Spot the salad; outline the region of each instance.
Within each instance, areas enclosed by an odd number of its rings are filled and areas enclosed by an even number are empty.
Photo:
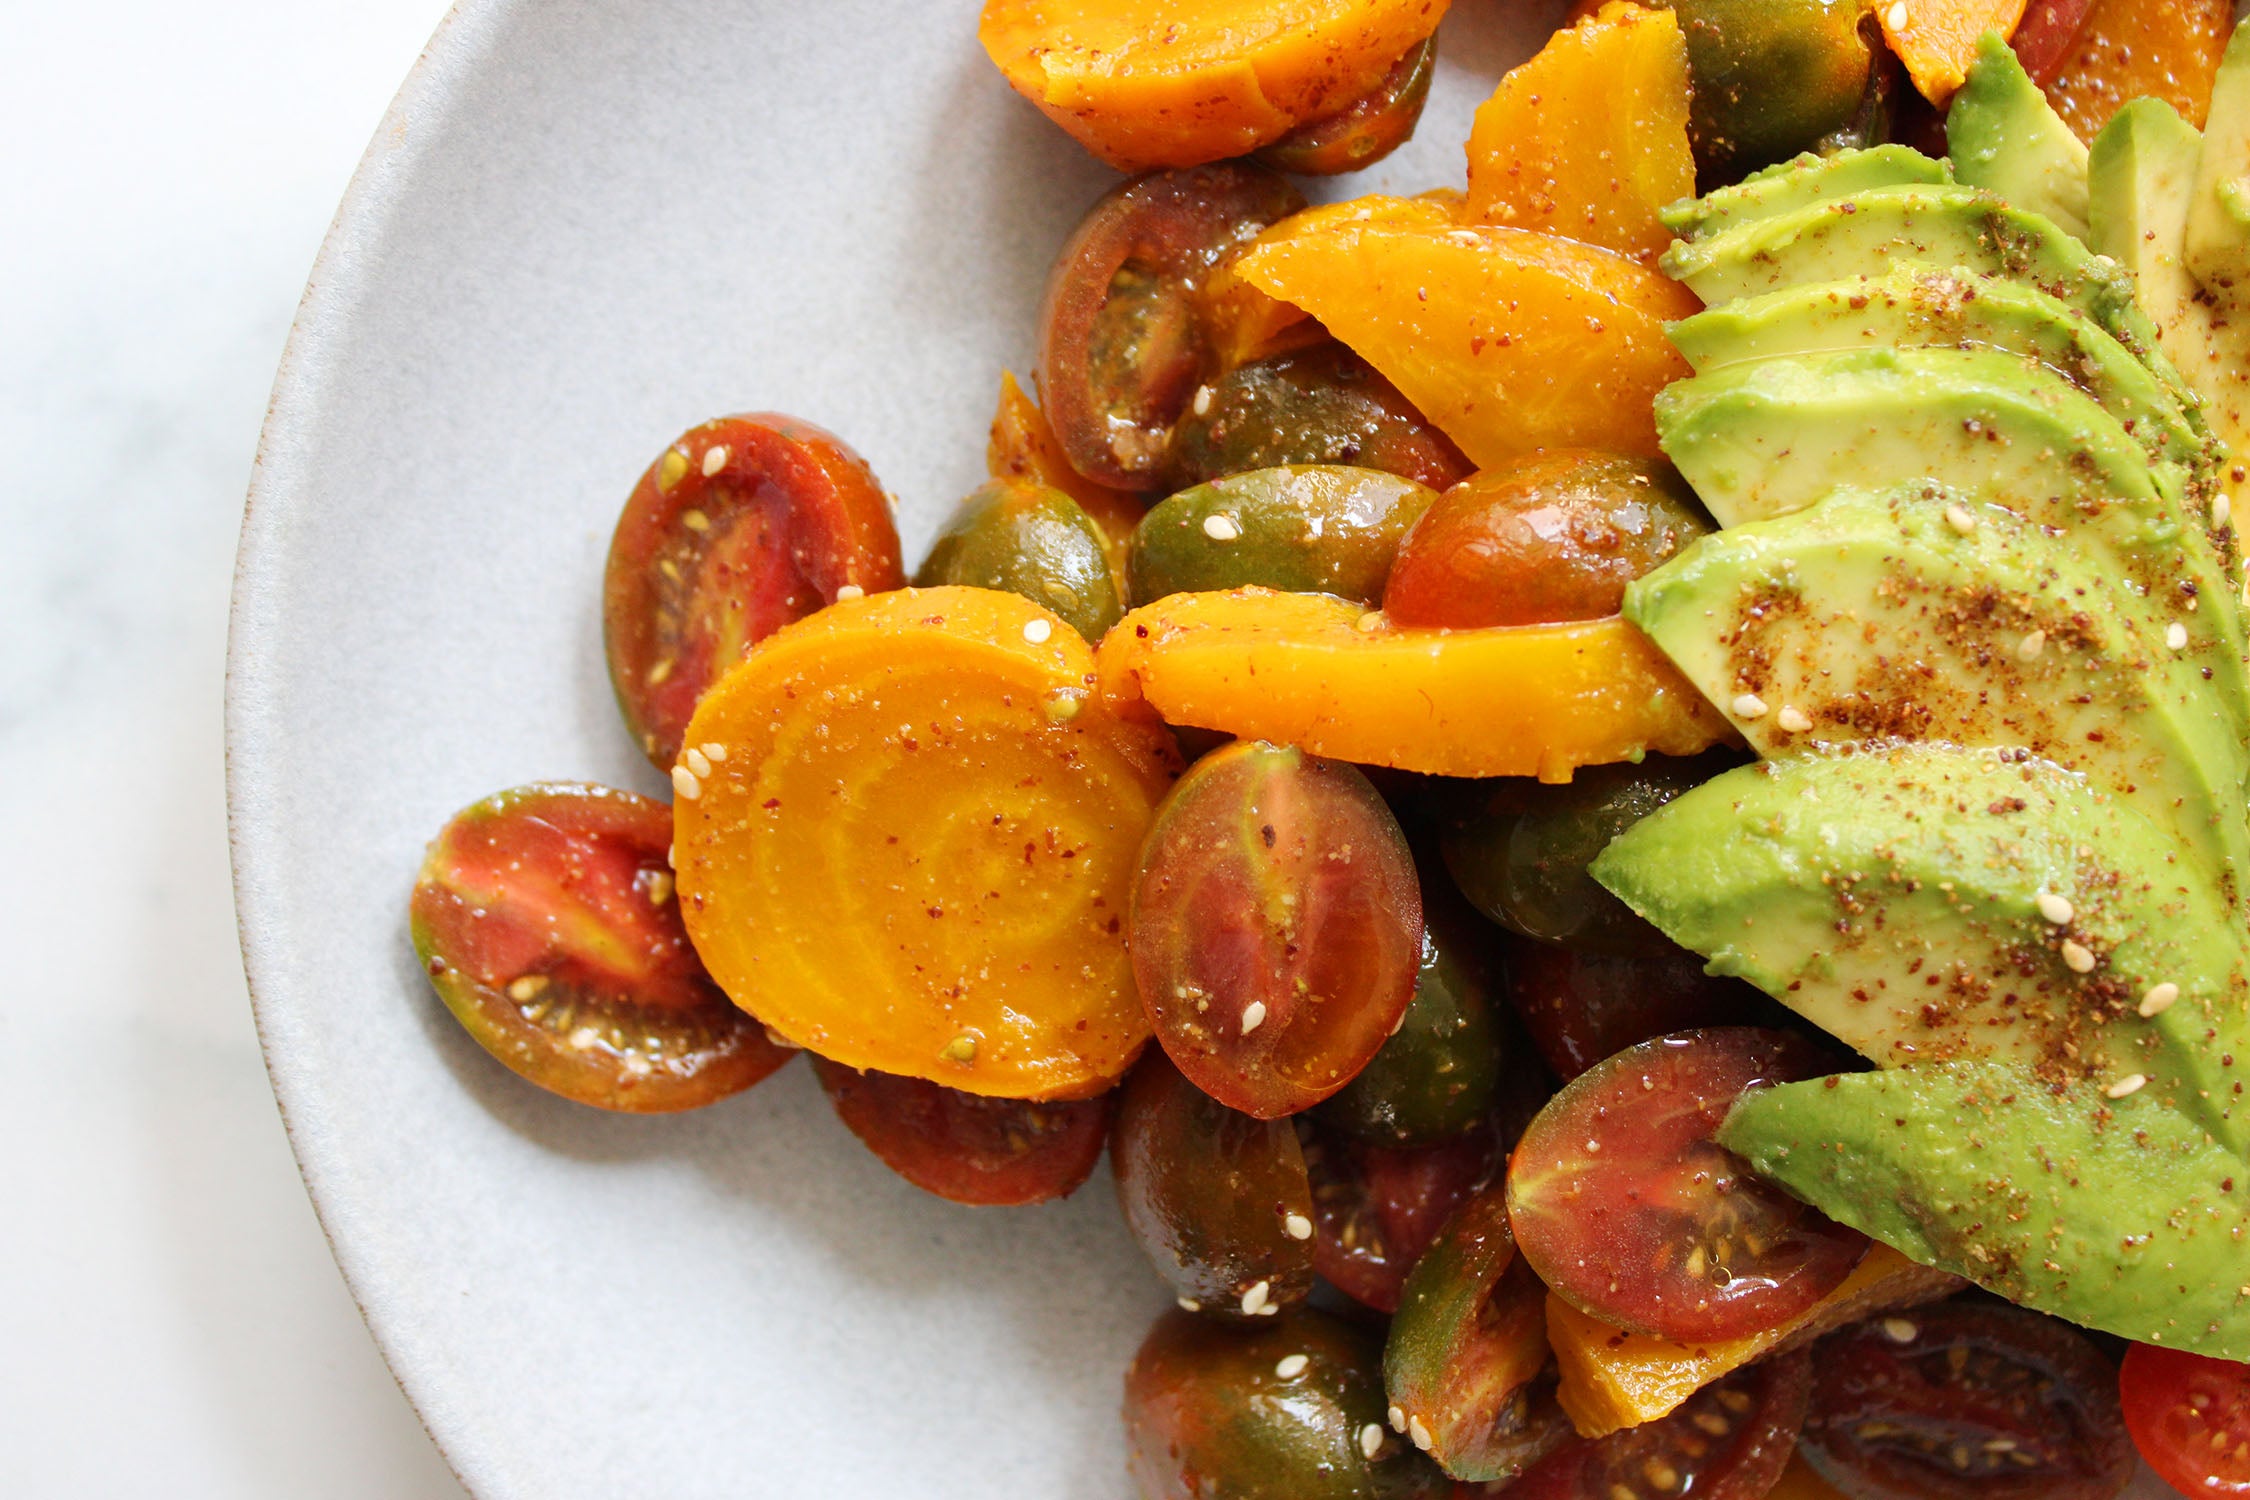
[[[1476,113],[1465,189],[1308,204],[1302,179],[1361,169],[1412,135],[1429,86],[1445,0],[987,0],[978,35],[1009,86],[1123,174],[1055,255],[1031,390],[1000,371],[988,471],[909,574],[883,483],[838,435],[775,411],[715,418],[669,443],[625,498],[599,601],[623,727],[672,785],[670,804],[583,782],[531,783],[469,805],[432,841],[411,898],[412,941],[439,997],[487,1051],[532,1082],[591,1107],[665,1113],[727,1098],[805,1054],[844,1126],[905,1179],[957,1203],[997,1209],[1071,1194],[1108,1163],[1125,1224],[1174,1300],[1122,1378],[1131,1476],[1148,1500],[1517,1495],[1534,1500],[2115,1496],[2144,1461],[2186,1493],[2250,1494],[2250,571],[2234,520],[2250,493],[2250,35],[2225,0],[1683,0],[1584,4]]]

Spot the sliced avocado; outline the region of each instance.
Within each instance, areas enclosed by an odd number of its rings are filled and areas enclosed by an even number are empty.
[[[1946,117],[1948,154],[1961,183],[1991,191],[2017,207],[2041,215],[2083,242],[2088,236],[2087,148],[2060,118],[2000,34],[1987,31]]]
[[[1672,325],[1669,337],[1699,374],[1775,357],[1879,348],[1985,347],[2028,356],[2087,393],[2139,440],[2152,461],[2174,460],[2198,475],[2211,476],[2219,457],[2194,406],[2183,407],[2173,393],[2119,343],[2079,311],[2028,285],[1968,273],[1906,265],[1873,282],[1809,283],[1722,305]]]
[[[2250,306],[2250,23],[2237,26],[2216,73],[2181,249],[2183,261],[2215,299],[2241,306]]]
[[[2250,1360],[2250,1169],[2181,1113],[2141,1092],[2114,1102],[2095,1086],[2051,1087],[2016,1065],[1962,1063],[1838,1077],[1750,1092],[1735,1108],[1718,1138],[1761,1172],[1817,1207],[1920,1262],[1961,1274],[2014,1301],[2128,1338],[2232,1360]]]
[[[1667,227],[1684,238],[1695,239],[1741,224],[1882,187],[1950,184],[1954,176],[1948,164],[1905,146],[1889,144],[1823,156],[1807,153],[1766,168],[1729,187],[1671,205],[1659,215]]]
[[[1991,504],[1928,483],[1882,494],[1840,489],[1805,511],[1712,534],[1627,589],[1624,612],[1710,701],[1720,706],[1761,757],[1936,739],[1963,746],[2018,747],[2085,775],[2181,835],[2227,895],[2241,891],[2250,872],[2250,823],[2242,815],[2250,754],[2200,665],[2219,646],[2207,637],[2195,651],[2168,649],[2165,620],[2091,551]]]
[[[2250,971],[2240,917],[2180,836],[2079,776],[2021,751],[1911,745],[1856,754],[1808,756],[1739,768],[1679,797],[1614,840],[1590,867],[1595,878],[1670,937],[1706,958],[1711,972],[1745,979],[1885,1067],[1998,1059],[2026,1069],[2048,1087],[2110,1087],[2139,1075],[2147,1099],[2179,1111],[2237,1155],[2250,1145],[2250,1110],[2232,1087],[2250,1071]],[[2138,1014],[2150,994],[2176,996],[2151,1019]]]

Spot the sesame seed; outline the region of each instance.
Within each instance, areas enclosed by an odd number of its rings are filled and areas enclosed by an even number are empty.
[[[1783,731],[1791,733],[1802,733],[1812,729],[1812,721],[1808,716],[1794,706],[1783,706],[1777,717],[1777,722]]]
[[[2068,899],[2050,892],[2040,892],[2036,898],[2035,904],[2041,917],[2055,925],[2066,925],[2072,921],[2075,915],[2074,907]]]
[[[1282,1379],[1293,1379],[1302,1374],[1309,1364],[1309,1357],[1300,1353],[1283,1357],[1275,1366],[1275,1374]]]
[[[1309,1240],[1313,1235],[1314,1227],[1311,1221],[1304,1215],[1292,1212],[1285,1216],[1283,1227],[1290,1238],[1300,1241]]]
[[[508,985],[507,992],[511,999],[520,1003],[531,1001],[550,983],[546,975],[525,975],[517,978]]]
[[[2104,1090],[2106,1098],[2118,1100],[2131,1096],[2146,1086],[2148,1080],[2144,1074],[2135,1073],[2120,1079]]]
[[[683,799],[693,801],[701,795],[702,787],[699,778],[685,765],[676,765],[672,770],[671,777],[676,795]]]
[[[1763,717],[1768,710],[1767,704],[1757,695],[1747,692],[1737,696],[1733,701],[1731,707],[1734,714],[1738,718],[1754,720]]]
[[[2175,983],[2167,981],[2158,983],[2147,991],[2138,1008],[2138,1014],[2144,1018],[2152,1018],[2161,1014],[2172,1006],[2180,997],[2180,987]]]
[[[769,1026],[765,1028],[766,1039],[773,1045],[788,1050],[802,1050],[799,1045],[773,1028]]]
[[[1910,1320],[1899,1317],[1889,1317],[1882,1320],[1881,1328],[1886,1337],[1898,1344],[1912,1343],[1918,1337],[1919,1331],[1918,1326]]]
[[[1177,1304],[1182,1310],[1192,1313],[1201,1312],[1201,1304],[1198,1300],[1184,1296],[1176,1297]]]
[[[698,779],[710,777],[711,771],[711,763],[699,748],[690,748],[684,754],[683,763]]]
[[[2083,974],[2091,972],[2097,962],[2094,953],[2088,948],[2074,940],[2067,939],[2061,944],[2060,952],[2065,965],[2076,973]]]
[[[1280,1306],[1271,1302],[1259,1308],[1257,1315],[1262,1316],[1275,1316],[1281,1311]]]
[[[2184,649],[2188,643],[2188,631],[2183,623],[2176,621],[2167,626],[2165,640],[2167,647],[2175,652]]]
[[[1355,629],[1362,633],[1373,633],[1381,629],[1387,621],[1382,610],[1371,610],[1360,615],[1355,623]]]
[[[1359,1446],[1364,1457],[1372,1460],[1379,1451],[1384,1439],[1381,1424],[1369,1423],[1361,1428],[1358,1438]]]
[[[1390,1427],[1395,1431],[1403,1434],[1406,1429],[1406,1417],[1402,1408],[1393,1402],[1388,1408],[1387,1415]]]
[[[1417,1415],[1410,1418],[1408,1424],[1408,1435],[1418,1449],[1427,1451],[1432,1447],[1433,1439],[1431,1434],[1421,1418]]]
[[[724,445],[715,445],[706,451],[702,463],[702,474],[707,478],[716,476],[726,464],[730,455],[728,447]]]
[[[1240,1301],[1240,1308],[1244,1315],[1258,1315],[1268,1304],[1270,1289],[1270,1281],[1260,1280],[1243,1292]]]
[[[1238,523],[1231,517],[1221,514],[1213,514],[1204,519],[1201,530],[1213,541],[1230,542],[1239,538],[1241,533]]]
[[[1966,536],[1974,533],[1978,524],[1975,516],[1962,506],[1955,504],[1946,507],[1944,514],[1947,524],[1958,534]]]
[[[1052,636],[1052,628],[1048,620],[1035,618],[1026,622],[1022,629],[1022,635],[1027,642],[1034,644],[1043,644]]]
[[[716,763],[723,762],[727,759],[728,753],[727,747],[723,744],[718,742],[705,742],[700,748],[705,757],[710,761]]]
[[[710,526],[709,517],[701,509],[691,508],[681,514],[681,522],[689,531],[699,533],[706,532]]]
[[[2027,662],[2037,659],[2042,654],[2047,638],[2044,629],[2035,629],[2024,636],[2018,644],[2016,654],[2019,660]]]
[[[2213,496],[2210,509],[2212,526],[2219,527],[2227,525],[2231,518],[2231,498],[2223,491]]]
[[[600,1040],[600,1034],[596,1028],[590,1025],[578,1027],[569,1034],[568,1045],[575,1050],[588,1050]]]
[[[1266,1018],[1267,1008],[1264,1002],[1253,1000],[1244,1009],[1241,1020],[1241,1035],[1248,1035],[1257,1029]]]
[[[837,589],[834,597],[836,602],[842,602],[859,599],[865,596],[865,591],[862,586],[855,584],[844,584]]]
[[[1211,409],[1214,395],[1213,388],[1207,384],[1198,387],[1192,402],[1194,414],[1199,417],[1207,416]]]
[[[1907,30],[1911,19],[1909,10],[1903,0],[1894,0],[1886,12],[1884,24],[1892,33],[1901,33]]]

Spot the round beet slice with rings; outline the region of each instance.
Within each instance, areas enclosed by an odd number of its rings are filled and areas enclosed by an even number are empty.
[[[685,934],[667,861],[673,822],[667,805],[627,792],[578,783],[543,783],[500,792],[454,815],[430,846],[409,902],[412,940],[437,993],[474,1039],[520,1075],[568,1099],[617,1111],[668,1112],[709,1104],[761,1080],[793,1056],[711,982]]]
[[[1867,1239],[1760,1179],[1712,1138],[1734,1104],[1749,1089],[1813,1077],[1836,1070],[1822,1048],[1793,1034],[1752,1028],[1718,1028],[1664,1036],[1618,1053],[1566,1085],[1533,1120],[1512,1156],[1507,1187],[1510,1218],[1522,1253],[1554,1292],[1592,1316],[1622,1328],[1689,1343],[1746,1337],[1787,1323],[1843,1282],[1866,1249]]]
[[[841,1120],[879,1159],[912,1184],[949,1201],[975,1206],[1019,1206],[1065,1197],[1085,1182],[1100,1158],[1108,1133],[1112,1096],[1077,1101],[1039,1102],[974,1095],[928,1081],[847,1067],[815,1056],[815,1073]]]
[[[604,635],[611,681],[630,732],[655,766],[668,771],[680,753],[686,726],[701,695],[758,640],[848,593],[876,593],[904,586],[892,504],[863,460],[836,436],[792,417],[761,413],[720,418],[684,432],[643,475],[629,498],[613,535],[604,581]]]

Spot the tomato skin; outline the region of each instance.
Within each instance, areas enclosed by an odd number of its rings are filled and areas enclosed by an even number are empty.
[[[809,423],[770,412],[719,418],[685,432],[643,475],[627,501],[610,544],[604,583],[605,646],[612,684],[631,734],[660,771],[670,769],[697,701],[757,640],[833,601],[841,588],[877,593],[904,586],[900,548],[888,498],[864,461],[837,437]]]
[[[1171,790],[1144,842],[1130,908],[1130,950],[1139,992],[1161,1046],[1193,1083],[1229,1106],[1266,1120],[1305,1109],[1343,1088],[1391,1036],[1414,992],[1424,924],[1412,854],[1393,816],[1362,774],[1351,766],[1260,742],[1234,742],[1201,759]]]
[[[2069,57],[2092,4],[2092,0],[2031,0],[2009,41],[2022,65],[2034,81],[2043,84],[2055,75]]]
[[[1285,465],[1344,464],[1381,470],[1439,490],[1457,483],[1470,473],[1470,462],[1388,380],[1345,346],[1331,340],[1246,363],[1221,374],[1201,389],[1175,425],[1167,460],[1167,486],[1175,491],[1235,474]]]
[[[1601,618],[1618,613],[1626,587],[1714,528],[1670,465],[1589,450],[1543,450],[1505,468],[1474,474],[1441,495],[1403,542],[1383,597],[1384,612],[1401,625],[1453,628],[1541,624]]]
[[[815,1056],[812,1066],[839,1117],[870,1150],[903,1178],[934,1195],[969,1206],[1020,1206],[1066,1197],[1085,1182],[1099,1159],[1108,1134],[1112,1095],[1087,1100],[1041,1103],[967,1094],[929,1081],[855,1069]]]
[[[1747,1366],[1702,1389],[1669,1416],[1597,1439],[1575,1439],[1522,1476],[1508,1492],[1517,1500],[1613,1500],[1620,1490],[1638,1496],[1659,1495],[1687,1500],[1760,1500],[1772,1490],[1789,1463],[1806,1416],[1812,1358],[1803,1351]],[[1659,1484],[1668,1472],[1672,1482]]]
[[[1436,40],[1434,35],[1401,56],[1374,90],[1335,114],[1304,124],[1256,153],[1257,160],[1282,171],[1310,175],[1336,175],[1361,170],[1376,163],[1410,139],[1424,109],[1434,71]]]
[[[440,998],[484,1049],[526,1079],[578,1103],[628,1112],[669,1112],[709,1104],[758,1082],[793,1057],[710,981],[686,936],[667,863],[672,817],[664,803],[587,783],[542,783],[503,791],[455,814],[430,846],[409,902],[411,938]]]
[[[1498,1179],[1506,1156],[1497,1132],[1490,1124],[1450,1140],[1418,1148],[1388,1148],[1317,1133],[1304,1148],[1315,1207],[1314,1266],[1320,1275],[1351,1298],[1382,1313],[1396,1312],[1405,1280],[1460,1205]]]
[[[1582,1311],[1612,1325],[1685,1343],[1743,1337],[1778,1326],[1809,1308],[1844,1280],[1867,1247],[1866,1238],[1762,1181],[1711,1138],[1747,1089],[1808,1078],[1833,1070],[1821,1049],[1792,1034],[1745,1028],[1722,1028],[1663,1037],[1619,1053],[1563,1087],[1527,1129],[1512,1158],[1508,1178],[1508,1206],[1520,1250],[1552,1290]]]
[[[1224,255],[1304,205],[1303,195],[1275,172],[1248,163],[1229,162],[1143,175],[1120,185],[1096,204],[1067,241],[1050,272],[1041,311],[1040,388],[1047,416],[1066,457],[1082,477],[1114,488],[1141,491],[1156,488],[1172,425],[1207,372],[1210,355],[1195,296],[1202,280]]]
[[[2137,1343],[2126,1354],[2119,1377],[2123,1419],[2142,1457],[2171,1485],[2189,1495],[2250,1496],[2250,1365]]]
[[[1701,958],[1680,948],[1647,956],[1589,953],[1546,944],[1522,943],[1511,956],[1509,995],[1544,1063],[1565,1083],[1619,1051],[1667,1033],[1752,1023],[1764,1006],[1761,995],[1737,981],[1706,975]]]
[[[1092,643],[1121,617],[1122,601],[1102,529],[1068,493],[1035,481],[995,479],[982,486],[962,501],[941,531],[913,581],[920,587],[960,585],[1017,593],[1053,612]]]
[[[1269,1317],[1304,1300],[1313,1287],[1313,1200],[1302,1149],[1291,1122],[1255,1120],[1208,1097],[1153,1048],[1138,1064],[1119,1093],[1111,1143],[1114,1183],[1126,1225],[1157,1272],[1185,1304],[1211,1316],[1249,1321]]]
[[[2119,1406],[2117,1378],[2109,1362],[2087,1338],[2059,1321],[2004,1304],[1964,1300],[1928,1305],[1900,1315],[1876,1318],[1828,1336],[1814,1350],[1817,1373],[1801,1448],[1821,1477],[1858,1500],[2110,1500],[2130,1481],[2136,1464]]]

